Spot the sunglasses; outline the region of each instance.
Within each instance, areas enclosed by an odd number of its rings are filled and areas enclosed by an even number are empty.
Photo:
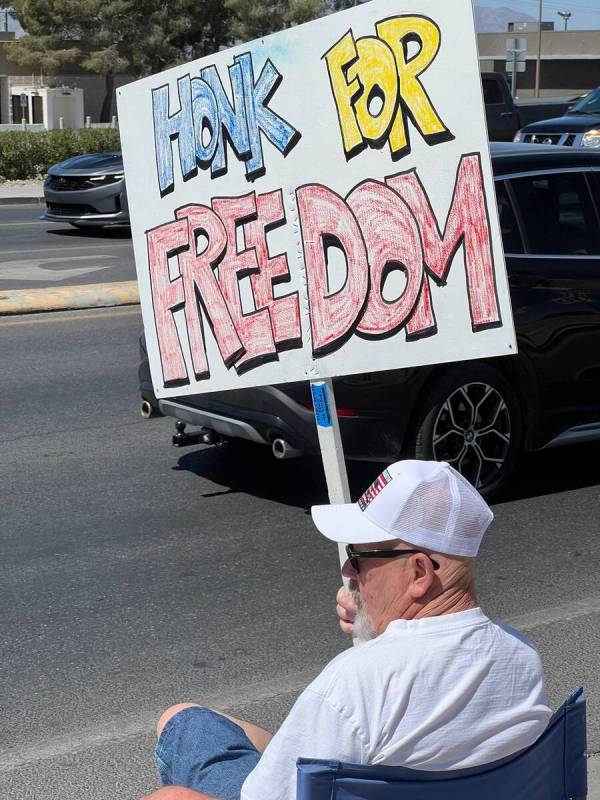
[[[348,560],[353,570],[358,574],[359,572],[359,558],[394,558],[410,554],[422,553],[423,551],[418,549],[386,550],[377,550],[357,551],[353,550],[352,545],[346,545],[346,552]],[[435,571],[439,568],[439,563],[429,556]]]

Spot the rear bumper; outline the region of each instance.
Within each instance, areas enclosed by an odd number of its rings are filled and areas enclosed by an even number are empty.
[[[294,448],[306,454],[315,455],[320,452],[317,431],[313,412],[297,404],[281,392],[272,387],[264,387],[268,391],[281,395],[282,402],[278,414],[235,407],[228,408],[225,404],[206,401],[204,407],[194,405],[181,399],[164,399],[158,401],[159,410],[164,414],[192,425],[205,427],[226,438],[239,438],[268,446],[276,439],[283,439]],[[339,422],[345,457],[352,460],[383,461],[398,458],[402,445],[402,433],[404,426],[397,417],[370,416],[340,417]],[[194,402],[202,403],[202,397],[195,397]]]
[[[146,350],[142,338],[140,342],[139,386],[141,396],[162,413],[194,426],[205,427],[226,438],[239,438],[268,446],[276,439],[284,439],[292,447],[306,454],[315,455],[320,452],[317,431],[313,411],[304,404],[310,402],[310,392],[293,393],[293,386],[289,384],[285,387],[270,386],[157,400],[153,390]],[[395,405],[393,412],[364,411],[353,417],[339,416],[339,423],[346,459],[380,462],[394,460],[400,457],[410,414],[412,392],[408,389],[404,393],[405,403]],[[353,406],[352,397],[341,386],[338,398],[343,405]]]
[[[270,446],[275,439],[283,438],[293,447],[305,453],[316,453],[320,450],[312,411],[297,403],[275,387],[258,387],[248,392],[231,392],[235,405],[223,399],[223,393],[192,396],[184,398],[162,399],[158,401],[159,410],[164,414],[193,425],[205,427],[225,437],[240,438]]]
[[[203,426],[226,437],[240,438],[261,444],[269,444],[254,426],[243,421],[225,417],[214,413],[193,408],[172,400],[158,400],[158,408],[165,415],[174,417],[189,424]]]

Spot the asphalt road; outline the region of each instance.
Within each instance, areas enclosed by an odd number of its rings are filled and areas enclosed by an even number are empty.
[[[0,205],[0,289],[37,288],[131,280],[136,277],[130,231],[125,228],[77,229],[66,223],[53,223],[39,220],[45,206],[36,204]]]
[[[330,657],[348,645],[335,624],[332,599],[339,582],[335,548],[315,533],[307,510],[327,497],[318,460],[276,462],[263,450],[216,448],[172,449],[170,419],[143,421],[137,412],[137,337],[141,324],[137,309],[17,317],[1,321],[0,474],[2,519],[0,573],[0,701],[3,723],[0,735],[0,796],[4,800],[133,800],[156,785],[151,762],[152,727],[161,710],[177,700],[195,700],[249,717],[270,728],[279,724],[300,689]],[[522,462],[512,486],[494,507],[496,520],[483,545],[479,565],[479,596],[486,612],[515,622],[538,642],[554,704],[583,683],[589,697],[589,747],[600,752],[600,628],[598,525],[598,444],[527,456]],[[352,467],[350,477],[355,496],[378,472],[373,464]]]

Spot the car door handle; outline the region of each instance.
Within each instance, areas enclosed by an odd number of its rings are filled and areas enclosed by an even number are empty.
[[[509,111],[507,112],[501,112],[501,116],[504,117],[512,117],[514,113],[515,112]]]

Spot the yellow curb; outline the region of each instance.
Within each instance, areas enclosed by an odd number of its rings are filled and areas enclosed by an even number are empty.
[[[0,316],[32,313],[39,312],[130,305],[139,303],[139,294],[137,280],[120,282],[37,289],[24,289],[0,291]]]

